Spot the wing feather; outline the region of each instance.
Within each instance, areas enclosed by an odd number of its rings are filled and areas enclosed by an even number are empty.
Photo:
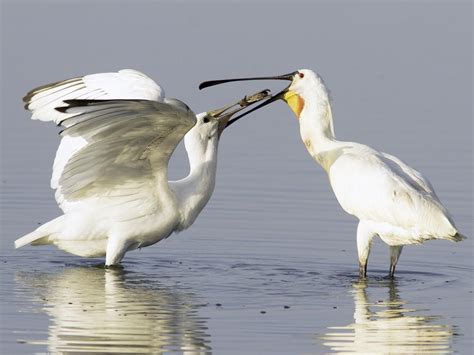
[[[32,119],[47,121],[53,121],[56,123],[68,116],[61,112],[55,111],[54,109],[63,105],[63,100],[74,99],[133,99],[150,100],[162,102],[164,98],[164,90],[150,78],[137,70],[125,69],[117,72],[93,74],[51,83],[31,90],[23,99],[26,109],[32,112]]]
[[[336,161],[331,168],[331,184],[338,200],[343,208],[349,213],[356,216],[360,219],[383,223],[408,229],[418,229],[427,234],[438,232],[442,234],[450,233],[452,226],[451,218],[434,193],[430,183],[418,173],[418,175],[414,174],[415,170],[396,163],[398,159],[392,159],[368,148],[358,148],[352,153],[350,149]]]
[[[75,125],[81,121],[85,121],[93,117],[80,116],[76,113],[80,111],[66,113],[64,101],[75,99],[127,99],[150,100],[160,102],[164,102],[164,91],[159,85],[146,75],[136,70],[126,69],[113,73],[100,73],[59,81],[38,87],[28,92],[24,98],[25,108],[33,113],[31,119],[46,121],[52,121],[66,128]],[[56,190],[59,185],[59,180],[67,163],[72,156],[86,145],[87,141],[79,136],[63,136],[55,157],[51,182],[51,187]],[[59,188],[56,192],[56,199],[61,208],[65,208],[64,198]],[[56,110],[62,106],[64,110]]]
[[[418,171],[410,167],[402,161],[396,157],[385,153],[381,152],[381,157],[384,162],[389,165],[392,170],[397,171],[399,175],[404,176],[416,189],[420,191],[428,194],[432,194],[437,199],[434,189],[430,182]]]
[[[143,100],[110,100],[98,101],[79,100],[71,102],[72,107],[65,112],[73,111],[75,114],[61,134],[65,137],[80,137],[86,140],[87,144],[74,153],[67,162],[59,179],[60,194],[69,202],[76,201],[91,197],[104,197],[121,194],[121,189],[126,186],[160,184],[167,184],[167,167],[170,156],[181,139],[196,122],[195,114],[191,110],[185,111],[168,104]]]

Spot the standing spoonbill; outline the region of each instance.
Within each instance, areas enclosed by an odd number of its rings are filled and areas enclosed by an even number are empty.
[[[44,224],[34,231],[15,241],[16,249],[27,244],[37,245],[52,244],[70,253],[85,257],[106,257],[105,266],[119,264],[126,252],[154,244],[176,232],[186,229],[193,223],[210,198],[214,189],[219,138],[224,129],[246,113],[232,119],[232,115],[268,96],[268,90],[246,97],[235,104],[196,115],[182,101],[164,98],[163,89],[144,74],[134,70],[122,70],[116,73],[100,73],[58,82],[36,88],[25,95],[26,108],[32,112],[32,119],[54,122],[64,128],[61,132],[62,139],[55,158],[51,183],[58,204],[64,214]],[[188,176],[178,181],[167,181],[168,161],[183,136],[191,170]]]
[[[390,248],[390,265],[389,276],[393,277],[400,254],[404,245],[419,244],[432,239],[444,239],[457,242],[465,238],[458,231],[447,209],[442,205],[429,181],[418,172],[394,156],[378,151],[359,143],[339,141],[335,138],[330,102],[327,88],[319,75],[310,70],[302,69],[289,74],[277,76],[215,80],[201,83],[199,89],[232,81],[263,80],[287,80],[291,82],[289,86],[271,98],[251,109],[249,113],[279,99],[285,100],[299,121],[301,137],[309,153],[321,166],[327,172],[331,186],[340,205],[346,212],[358,218],[357,243],[360,277],[365,279],[367,272],[367,262],[370,251],[372,238],[378,235]]]

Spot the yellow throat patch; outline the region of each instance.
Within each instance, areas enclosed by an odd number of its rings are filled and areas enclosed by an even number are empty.
[[[303,110],[304,106],[304,100],[296,93],[292,91],[287,91],[284,95],[283,99],[288,105],[294,113],[295,114],[297,118],[299,118],[302,110]]]

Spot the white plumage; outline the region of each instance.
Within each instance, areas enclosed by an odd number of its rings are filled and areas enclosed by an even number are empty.
[[[31,90],[24,98],[25,103],[25,108],[32,112],[31,120],[52,121],[57,124],[66,117],[63,113],[53,110],[59,106],[64,106],[63,101],[70,99],[87,99],[91,100],[96,99],[139,99],[163,102],[165,95],[164,90],[150,78],[144,74],[138,71],[130,69],[126,69],[113,73],[105,73],[93,74],[61,81],[45,85]]]
[[[410,244],[418,244],[431,239],[445,239],[458,242],[464,237],[459,234],[449,213],[442,205],[428,180],[420,173],[393,156],[380,152],[361,144],[336,140],[333,129],[332,117],[327,89],[319,76],[310,70],[299,70],[288,89],[288,93],[298,95],[303,105],[299,115],[300,129],[301,136],[309,152],[322,166],[326,171],[337,200],[346,212],[357,217],[360,221],[357,232],[357,241],[361,276],[365,278],[368,257],[372,238],[377,235],[390,246],[390,256],[391,260],[390,275],[393,276],[397,262],[403,246]]]
[[[85,257],[98,257],[106,255],[106,266],[119,263],[127,251],[151,245],[167,237],[172,233],[190,227],[211,196],[214,188],[219,137],[232,115],[267,95],[266,91],[221,109],[196,115],[180,100],[164,98],[164,91],[152,80],[136,70],[122,70],[117,73],[107,73],[95,74],[54,83],[30,91],[24,99],[27,109],[32,112],[32,119],[54,122],[65,129],[61,132],[62,139],[56,155],[50,187],[56,190],[56,200],[64,214],[14,242],[17,248],[30,243],[35,245],[52,244],[68,252]],[[183,136],[190,163],[190,173],[185,179],[168,183],[167,176],[168,160]]]
[[[360,276],[365,277],[371,241],[374,236],[378,236],[390,246],[390,276],[394,275],[396,265],[403,246],[410,244],[418,244],[431,239],[444,239],[458,242],[464,238],[457,230],[452,219],[437,197],[431,184],[418,172],[395,157],[358,143],[339,141],[335,138],[332,115],[328,91],[322,79],[314,71],[302,69],[289,74],[271,77],[262,77],[216,80],[201,83],[200,88],[211,86],[233,81],[256,80],[288,80],[292,83],[277,95],[252,110],[258,109],[280,98],[288,104],[299,120],[301,137],[309,153],[326,171],[337,200],[346,212],[355,216],[360,220],[357,231],[357,241],[360,271]]]
[[[63,100],[78,99],[90,100],[137,99],[161,102],[165,100],[165,91],[149,77],[138,71],[131,69],[125,69],[117,72],[92,74],[81,77],[64,80],[42,86],[32,90],[24,97],[25,109],[32,112],[31,120],[51,121],[58,124],[72,115],[56,110],[56,108],[67,106]],[[62,137],[54,162],[51,183],[51,188],[56,189],[56,199],[60,207],[64,210],[66,206],[58,184],[64,167],[71,156],[86,145],[87,141],[80,136],[74,137],[66,135]]]

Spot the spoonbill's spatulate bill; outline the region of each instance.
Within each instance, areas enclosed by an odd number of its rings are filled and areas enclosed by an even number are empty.
[[[457,242],[465,238],[458,231],[447,209],[442,205],[429,181],[418,172],[395,157],[358,143],[339,141],[335,138],[331,108],[328,92],[322,78],[312,71],[302,69],[289,74],[271,77],[241,78],[209,81],[201,84],[200,88],[207,87],[233,81],[256,80],[287,80],[291,82],[289,86],[271,98],[252,109],[253,111],[282,98],[289,106],[299,120],[301,137],[308,151],[327,173],[332,187],[338,201],[346,212],[358,218],[357,241],[360,277],[366,278],[367,262],[373,237],[378,236],[390,247],[390,276],[393,277],[398,259],[404,245],[419,244],[432,239],[444,239]]]
[[[232,115],[269,95],[267,90],[244,98],[235,104],[196,115],[182,101],[164,98],[164,91],[152,79],[135,70],[122,70],[116,73],[95,74],[49,84],[30,91],[25,97],[26,108],[32,112],[32,119],[51,121],[63,127],[61,142],[55,158],[51,183],[57,202],[64,214],[41,226],[31,233],[15,241],[15,246],[52,244],[70,253],[85,257],[106,257],[106,266],[120,263],[126,252],[154,244],[173,233],[189,227],[207,203],[214,190],[219,138],[225,127],[236,120]],[[168,163],[171,155],[183,137],[190,164],[190,174],[182,180],[167,181]]]

